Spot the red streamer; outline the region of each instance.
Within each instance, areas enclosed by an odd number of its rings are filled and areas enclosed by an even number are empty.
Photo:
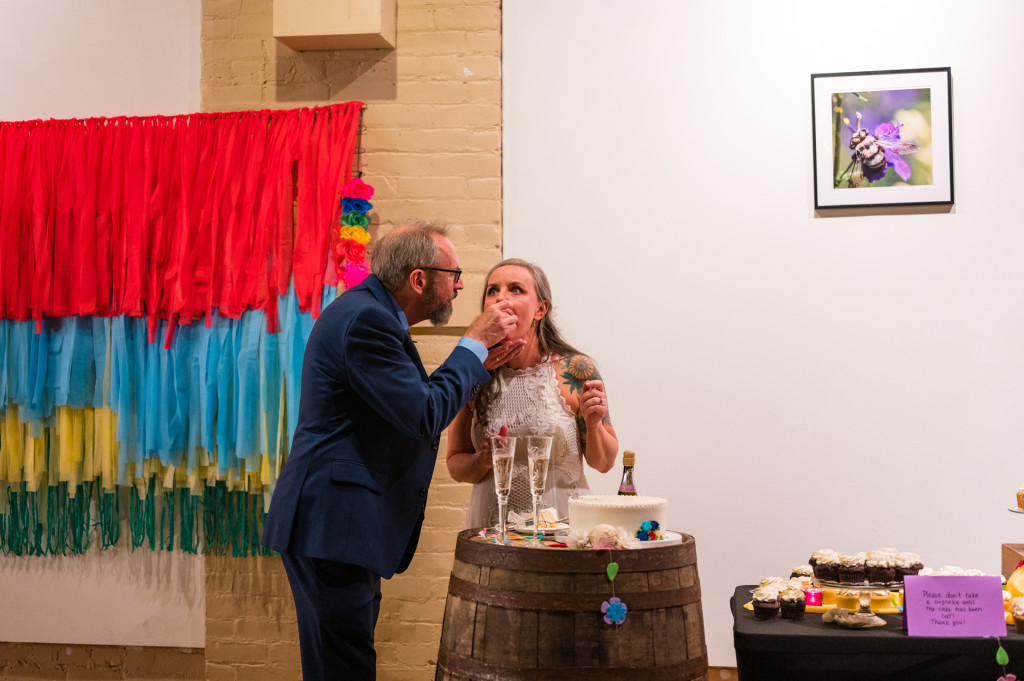
[[[341,188],[351,175],[361,102],[298,110],[13,122],[0,122],[0,318],[35,320],[38,331],[44,316],[93,315],[147,316],[152,340],[158,318],[175,319],[184,324],[213,312],[236,319],[248,309],[265,309],[270,331],[277,331],[277,296],[285,292],[293,276],[300,309],[318,315],[323,285],[337,282],[328,262],[331,230],[339,220]],[[296,180],[298,187],[297,220],[292,224]]]

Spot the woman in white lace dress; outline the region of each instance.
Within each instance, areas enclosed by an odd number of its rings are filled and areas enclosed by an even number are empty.
[[[527,261],[511,259],[498,264],[488,275],[482,305],[510,299],[520,324],[489,356],[485,365],[492,373],[492,379],[479,396],[460,412],[449,428],[447,467],[454,481],[475,483],[466,520],[466,528],[493,526],[497,523],[497,503],[493,482],[488,436],[507,426],[509,435],[550,434],[553,438],[548,483],[540,508],[555,507],[561,519],[568,516],[568,499],[590,492],[582,463],[603,473],[614,467],[619,445],[608,415],[608,403],[604,385],[593,361],[563,340],[552,319],[550,285],[542,269]],[[521,439],[515,455],[509,511],[532,516],[525,448]]]

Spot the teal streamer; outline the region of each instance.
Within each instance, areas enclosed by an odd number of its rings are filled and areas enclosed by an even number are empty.
[[[47,552],[51,555],[66,555],[67,549],[68,520],[67,513],[67,482],[61,482],[56,485],[48,486],[46,499],[48,519],[46,526],[47,542]]]
[[[116,489],[112,492],[104,492],[99,495],[100,528],[101,544],[103,550],[115,546],[119,542],[121,530],[120,517],[120,494]]]
[[[77,486],[75,498],[70,500],[68,516],[72,550],[73,554],[80,555],[89,549],[91,541],[91,534],[92,524],[91,519],[92,497],[94,486],[93,481],[87,481]]]
[[[155,478],[151,477],[149,480],[149,485],[148,492],[144,501],[144,526],[145,534],[150,550],[156,550],[156,524],[155,520],[156,514],[156,499]]]
[[[41,556],[45,555],[45,546],[43,540],[43,524],[39,521],[38,504],[38,493],[34,491],[25,493],[26,500],[27,520],[30,535],[28,551],[29,555],[37,556]]]
[[[132,551],[141,546],[144,541],[144,518],[142,501],[135,486],[130,487],[129,514],[129,529]]]
[[[198,554],[199,524],[198,510],[200,497],[193,495],[186,489],[178,489],[181,515],[180,547],[184,553]]]
[[[217,555],[224,555],[229,544],[225,535],[226,499],[226,487],[225,483],[218,481],[215,485],[206,487],[204,491],[204,507],[203,511],[204,525],[204,553],[213,553]]]
[[[160,523],[159,542],[161,550],[172,551],[174,546],[175,510],[175,494],[173,490],[163,492],[163,502],[160,517]]]

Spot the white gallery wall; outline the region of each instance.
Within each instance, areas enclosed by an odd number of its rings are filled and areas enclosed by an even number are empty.
[[[516,0],[503,3],[504,254],[541,263],[552,279],[557,315],[569,339],[597,359],[608,386],[611,415],[623,449],[636,449],[639,492],[669,498],[671,527],[696,537],[710,665],[734,665],[729,599],[735,586],[788,572],[819,547],[854,553],[887,546],[920,553],[927,566],[955,565],[999,574],[1001,543],[1024,539],[1024,517],[1007,511],[1024,479],[1024,231],[1017,122],[1024,105],[1018,75],[1024,60],[1024,4],[1014,1],[857,3],[700,1]],[[955,205],[951,210],[814,213],[809,74],[951,66]],[[619,472],[589,476],[595,492],[614,493]]]
[[[67,0],[0,0],[0,121],[128,115],[170,115],[197,112],[200,107],[200,0],[174,0],[156,3],[121,0],[78,2]],[[6,616],[0,619],[0,641],[204,647],[205,603],[203,557],[130,548],[130,538],[122,536],[121,547],[101,553],[95,547],[82,557],[26,557],[0,556],[0,603]]]

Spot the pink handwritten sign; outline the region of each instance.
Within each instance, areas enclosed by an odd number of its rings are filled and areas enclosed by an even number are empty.
[[[904,602],[906,627],[910,636],[943,637],[986,637],[1005,636],[1007,631],[1000,578],[995,576],[967,577],[939,576],[906,576],[904,584]]]

